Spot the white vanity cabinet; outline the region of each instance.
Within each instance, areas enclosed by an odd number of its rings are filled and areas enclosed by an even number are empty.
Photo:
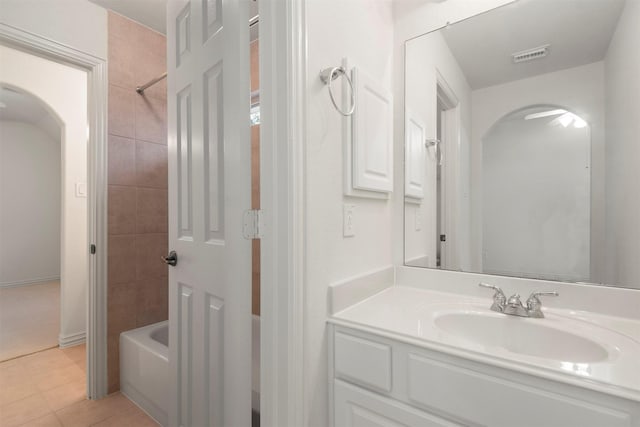
[[[386,336],[366,332],[358,328],[332,323],[330,327],[329,356],[330,388],[334,427],[450,426],[567,427],[640,427],[640,403],[571,385],[468,360],[409,343],[400,337]]]

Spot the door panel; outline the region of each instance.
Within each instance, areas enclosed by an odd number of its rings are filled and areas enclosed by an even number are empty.
[[[170,366],[172,378],[170,424],[178,426],[251,426],[251,241],[242,237],[242,213],[251,207],[249,103],[249,1],[199,0],[182,1],[170,0],[168,6],[168,34],[169,198],[169,246],[178,253],[178,264],[170,270]]]

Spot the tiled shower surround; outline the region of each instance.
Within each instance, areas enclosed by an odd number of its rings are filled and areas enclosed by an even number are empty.
[[[168,270],[159,257],[167,255],[167,189],[166,80],[160,82],[145,91],[144,95],[137,94],[135,88],[166,71],[166,41],[163,35],[110,11],[108,19],[108,77],[109,81],[108,162],[108,372],[109,393],[119,389],[119,334],[123,331],[168,319]]]

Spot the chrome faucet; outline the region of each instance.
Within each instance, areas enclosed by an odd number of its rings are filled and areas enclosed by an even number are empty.
[[[528,317],[537,318],[544,318],[544,314],[541,310],[542,304],[538,297],[541,296],[559,296],[559,292],[552,291],[550,292],[535,292],[531,294],[527,300],[527,309]]]
[[[541,296],[558,296],[558,292],[535,292],[530,295],[526,302],[526,308],[522,303],[519,294],[514,294],[507,300],[505,295],[501,289],[497,286],[484,283],[479,283],[479,286],[492,289],[495,291],[493,298],[493,303],[490,310],[508,315],[512,315],[521,317],[544,318],[544,315],[541,309],[542,304],[539,298]]]
[[[484,283],[480,282],[479,286],[491,289],[495,291],[493,298],[493,303],[490,310],[496,311],[502,313],[504,310],[506,301],[506,297],[502,290],[497,286],[489,284]]]

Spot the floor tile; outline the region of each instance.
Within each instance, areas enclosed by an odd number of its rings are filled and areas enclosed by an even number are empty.
[[[20,358],[20,362],[27,370],[32,377],[37,377],[49,373],[54,370],[64,368],[74,364],[75,363],[57,348],[44,351]]]
[[[108,418],[112,415],[106,408],[100,405],[99,401],[83,400],[60,410],[56,411],[56,415],[64,427],[87,427],[97,423]]]
[[[160,425],[140,409],[136,407],[133,409],[109,418],[95,425],[97,427],[157,427]]]
[[[59,350],[69,358],[75,362],[82,361],[86,360],[86,344],[82,344],[74,346],[62,348]]]
[[[86,374],[84,368],[86,361],[86,347],[82,345],[63,349],[58,348],[0,363],[0,427],[27,426],[54,427],[67,426],[86,427],[98,424],[103,426],[157,427],[156,422],[122,394],[115,393],[103,399],[94,401],[86,399]]]
[[[37,419],[27,422],[20,427],[62,427],[62,425],[58,419],[55,414],[50,414]]]
[[[82,380],[69,383],[46,391],[42,393],[51,410],[56,411],[86,399],[86,382]]]
[[[34,382],[39,390],[43,392],[66,384],[85,380],[85,372],[72,361],[71,365],[61,368],[52,370],[52,371],[33,377]]]
[[[33,395],[39,392],[37,386],[33,383],[29,381],[0,381],[0,406],[20,400]]]
[[[1,406],[0,409],[0,426],[7,427],[19,426],[28,422],[42,417],[51,413],[44,399],[41,394],[38,393],[21,400]]]
[[[94,401],[86,400],[71,405],[56,412],[64,427],[85,427],[95,424],[113,416],[130,410],[137,407],[133,403],[124,396],[119,393],[115,393],[103,399]]]

